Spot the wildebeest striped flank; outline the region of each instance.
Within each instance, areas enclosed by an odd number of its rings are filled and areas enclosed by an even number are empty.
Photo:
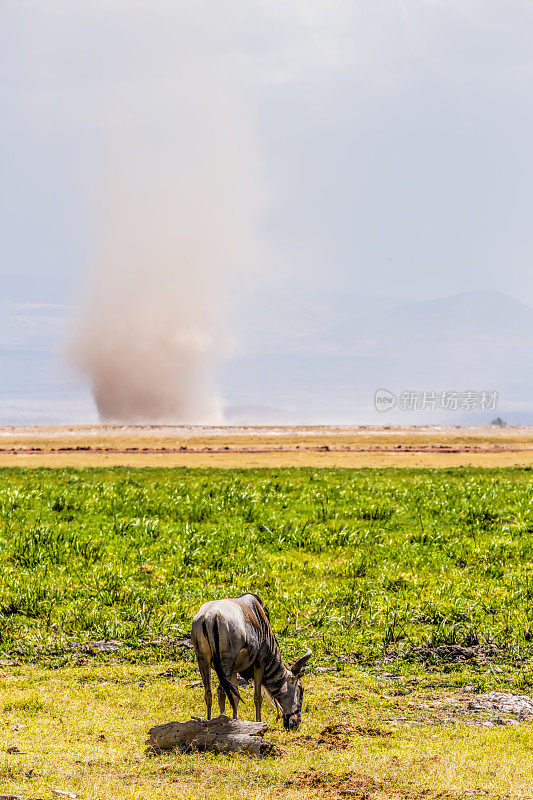
[[[287,730],[297,728],[300,723],[303,697],[303,688],[300,677],[311,655],[310,649],[288,668],[284,664],[278,643],[270,624],[268,612],[258,596],[247,593],[238,597],[208,602],[202,605],[192,624],[192,639],[204,687],[208,719],[211,718],[212,697],[211,686],[211,665],[217,675],[219,682],[217,694],[221,714],[225,712],[225,701],[227,696],[232,707],[233,717],[237,718],[237,706],[241,698],[237,686],[237,675],[254,680],[254,701],[257,721],[261,721],[262,686],[280,707],[284,726]]]

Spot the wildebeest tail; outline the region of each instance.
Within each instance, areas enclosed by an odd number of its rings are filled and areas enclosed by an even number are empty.
[[[205,621],[203,623],[203,631],[206,638],[209,643],[212,657],[212,664],[216,674],[222,687],[228,698],[232,696],[237,699],[242,700],[238,690],[223,672],[222,666],[220,658],[219,641],[218,618],[215,617],[213,625],[213,640],[210,638]]]

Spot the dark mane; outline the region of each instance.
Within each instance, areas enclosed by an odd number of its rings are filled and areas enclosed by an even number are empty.
[[[246,596],[250,596],[254,598],[258,602],[265,612],[268,620],[270,620],[270,615],[268,609],[260,597],[256,594],[252,592],[245,592],[237,597],[236,599],[242,598]]]

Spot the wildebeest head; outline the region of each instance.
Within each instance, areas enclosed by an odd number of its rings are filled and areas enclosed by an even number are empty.
[[[294,661],[290,668],[292,676],[289,680],[292,701],[290,711],[282,714],[283,725],[286,730],[296,730],[300,724],[304,690],[300,678],[312,654],[311,650],[307,647],[305,655]]]

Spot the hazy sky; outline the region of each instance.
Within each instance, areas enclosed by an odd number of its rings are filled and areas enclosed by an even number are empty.
[[[530,223],[533,195],[533,4],[514,0],[305,0],[202,2],[94,0],[7,0],[1,5],[2,177],[2,273],[69,277],[82,275],[91,238],[91,193],[105,164],[107,140],[116,125],[138,123],[147,95],[168,97],[163,85],[184,79],[176,49],[187,43],[205,69],[218,73],[239,94],[262,151],[265,187],[271,200],[263,224],[270,245],[268,267],[322,284],[346,286],[365,293],[422,298],[480,287],[502,290],[533,303],[533,227]]]
[[[533,306],[533,148],[533,4],[527,0],[231,0],[226,2],[163,0],[6,0],[0,6],[1,127],[0,264],[4,300],[70,303],[92,257],[100,207],[99,189],[124,130],[147,131],[147,117],[163,120],[175,86],[185,86],[193,71],[200,70],[224,89],[254,145],[258,171],[255,180],[262,210],[256,221],[262,256],[255,280],[273,286],[285,283],[289,300],[304,286],[313,293],[333,289],[401,299],[426,299],[476,289],[497,289]]]

